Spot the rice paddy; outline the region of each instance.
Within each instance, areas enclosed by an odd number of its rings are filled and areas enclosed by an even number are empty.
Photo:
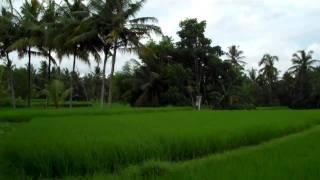
[[[296,111],[284,109],[274,110],[238,111],[217,111],[207,110],[199,112],[186,108],[152,108],[140,109],[122,108],[118,107],[110,110],[91,109],[90,114],[88,109],[66,110],[61,111],[49,110],[42,111],[37,110],[23,111],[15,113],[4,112],[1,116],[3,120],[1,124],[5,127],[9,124],[12,128],[0,128],[3,133],[0,137],[0,157],[2,173],[9,177],[40,178],[92,177],[97,178],[96,174],[102,173],[104,177],[121,178],[121,174],[138,175],[134,173],[126,173],[126,171],[139,167],[145,171],[137,177],[177,178],[182,174],[181,177],[193,179],[201,173],[204,178],[211,177],[211,166],[202,165],[203,160],[214,155],[236,150],[248,146],[253,146],[292,134],[312,129],[320,123],[320,110]],[[223,172],[227,172],[231,167],[222,168],[220,156],[209,158],[213,168],[220,172],[216,177],[224,177]],[[184,173],[184,169],[193,166],[197,167],[194,173]],[[164,164],[164,173],[159,172],[157,166]],[[265,148],[261,148],[266,155],[273,156],[266,152]],[[167,169],[175,173],[167,175]],[[241,156],[240,152],[238,156],[246,160],[246,156]],[[191,165],[185,165],[185,162],[192,162]],[[235,171],[240,173],[242,167]],[[220,171],[215,167],[220,165]],[[2,129],[7,129],[5,134]],[[228,156],[226,163],[230,161]],[[263,163],[257,165],[263,167]],[[28,121],[22,120],[27,117]],[[247,177],[245,173],[243,178]]]

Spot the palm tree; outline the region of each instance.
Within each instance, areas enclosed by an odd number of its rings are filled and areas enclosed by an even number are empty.
[[[58,55],[60,58],[64,55],[70,56],[71,54],[73,57],[73,63],[71,75],[70,80],[70,88],[71,90],[69,104],[70,108],[72,107],[73,97],[73,87],[74,82],[73,82],[75,74],[76,62],[77,58],[85,63],[90,64],[89,59],[89,53],[94,55],[95,59],[100,60],[99,51],[96,47],[94,42],[87,41],[87,37],[83,33],[90,27],[86,24],[82,22],[89,18],[89,13],[88,9],[82,0],[76,0],[71,3],[67,0],[64,0],[64,5],[62,8],[62,13],[59,23],[61,27],[60,31],[62,31],[56,38],[55,42],[56,46],[61,46],[58,50]]]
[[[90,5],[91,12],[93,15],[90,21],[96,28],[89,33],[93,34],[96,33],[103,45],[103,49],[105,57],[103,64],[101,95],[100,99],[102,108],[104,104],[106,63],[110,55],[110,50],[113,49],[112,56],[111,69],[109,85],[109,92],[108,103],[111,107],[112,99],[112,88],[113,78],[116,60],[117,51],[120,47],[121,50],[130,52],[141,47],[140,39],[146,36],[149,36],[151,32],[161,33],[160,28],[148,22],[156,22],[156,19],[152,17],[135,18],[136,13],[143,7],[145,0],[142,0],[135,2],[128,0],[108,1],[100,0],[91,0]]]
[[[11,13],[8,12],[3,8],[1,12],[0,21],[0,40],[1,44],[0,51],[0,55],[5,57],[6,61],[6,67],[8,74],[8,89],[10,90],[11,94],[11,101],[13,108],[16,108],[15,97],[15,93],[13,79],[13,74],[12,70],[13,68],[13,64],[11,60],[9,55],[11,52],[11,50],[9,50],[9,47],[13,41],[17,38],[17,20],[15,16]]]
[[[66,89],[65,90],[64,85],[61,81],[57,80],[53,80],[53,81],[45,87],[47,88],[43,90],[43,94],[44,94],[49,97],[50,100],[54,105],[57,108],[63,104],[65,99],[69,96],[71,89]]]
[[[97,37],[98,38],[100,43],[99,44],[102,48],[104,55],[101,83],[101,91],[100,98],[101,106],[102,108],[104,104],[105,90],[105,83],[106,65],[107,61],[110,55],[110,50],[112,46],[112,43],[108,40],[107,36],[110,32],[112,27],[111,18],[113,15],[113,5],[115,1],[93,0],[91,0],[89,6],[90,11],[92,15],[91,18],[88,19],[82,23],[87,25],[85,26],[92,27],[87,31],[80,36],[88,38],[93,38]]]
[[[140,42],[141,38],[150,37],[151,33],[161,34],[161,29],[153,24],[153,23],[157,22],[157,19],[153,17],[134,17],[140,11],[144,4],[146,0],[141,0],[137,2],[133,2],[129,0],[120,0],[116,1],[115,8],[115,13],[112,17],[111,22],[112,20],[112,29],[110,33],[109,33],[107,37],[109,41],[113,43],[113,49],[111,67],[111,71],[109,81],[108,105],[109,107],[112,105],[113,85],[113,79],[115,67],[116,59],[117,52],[118,48],[123,48],[120,50],[130,52],[135,51],[142,47],[142,45]]]
[[[30,108],[31,104],[31,86],[32,82],[31,77],[31,55],[41,55],[41,53],[33,51],[32,47],[38,46],[41,41],[41,32],[40,23],[39,19],[42,8],[41,3],[37,0],[31,0],[31,2],[25,1],[21,9],[20,21],[19,24],[20,25],[19,38],[8,48],[11,49],[15,49],[19,50],[20,57],[21,56],[28,55],[28,105]]]
[[[157,60],[143,61],[143,64],[140,64],[137,60],[131,59],[132,63],[134,63],[136,68],[129,79],[129,81],[132,85],[132,87],[124,93],[133,97],[130,101],[131,104],[135,106],[159,106],[161,101],[161,94],[166,86],[166,81],[161,75],[162,67],[158,64]]]
[[[242,70],[244,65],[247,63],[242,60],[246,57],[244,56],[243,55],[244,52],[241,50],[239,50],[239,46],[234,45],[228,48],[228,52],[226,54],[228,58],[226,61],[230,63],[236,67],[238,69]]]
[[[314,60],[312,56],[313,52],[313,51],[306,52],[305,50],[301,50],[294,54],[293,55],[292,61],[293,65],[289,70],[289,72],[293,73],[297,76],[301,76],[305,75],[308,71],[310,71],[314,70],[314,66],[313,65],[318,62],[320,61],[318,60]]]
[[[265,78],[267,80],[267,84],[270,86],[277,80],[278,72],[278,71],[274,66],[275,61],[279,61],[279,58],[276,56],[272,56],[269,54],[265,54],[259,63],[259,66],[265,66],[259,71],[263,78]]]
[[[274,85],[277,80],[278,74],[279,73],[278,70],[274,66],[275,61],[277,61],[280,59],[276,56],[272,56],[269,54],[265,54],[259,63],[259,66],[264,66],[260,69],[259,74],[260,72],[260,80],[262,80],[263,86],[264,88],[265,86],[265,92],[266,90],[268,96],[267,101],[268,104],[272,104],[274,99],[273,97]]]
[[[293,100],[291,106],[296,107],[304,107],[309,106],[307,105],[311,103],[309,101],[312,97],[310,89],[312,89],[312,83],[309,77],[310,77],[310,72],[311,72],[315,69],[314,67],[315,63],[319,62],[318,60],[314,60],[312,56],[313,52],[313,51],[306,52],[305,50],[301,50],[294,54],[293,55],[292,60],[293,66],[287,71],[291,74],[294,74],[295,78],[294,86],[293,91]]]
[[[257,80],[257,70],[253,68],[252,69],[248,71],[248,74],[251,81],[254,82]]]
[[[21,12],[19,26],[20,32],[19,37],[9,48],[10,50],[17,49],[19,50],[20,57],[26,54],[28,55],[28,106],[31,107],[31,90],[32,86],[31,73],[31,56],[34,55],[41,55],[41,53],[36,52],[32,50],[32,47],[34,47],[38,46],[41,41],[41,34],[40,21],[39,19],[42,8],[41,3],[37,0],[31,0],[31,2],[25,1],[21,9]]]
[[[41,20],[43,35],[43,42],[39,48],[46,57],[47,55],[48,60],[48,64],[47,79],[49,83],[51,80],[51,63],[56,64],[56,60],[52,57],[52,52],[55,48],[56,45],[54,44],[56,35],[58,32],[58,27],[57,23],[59,16],[58,8],[54,0],[48,0],[43,13]]]

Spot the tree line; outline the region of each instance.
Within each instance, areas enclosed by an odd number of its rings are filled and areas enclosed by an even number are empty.
[[[195,19],[187,19],[180,22],[180,29],[177,33],[180,41],[174,42],[172,38],[162,35],[161,30],[156,24],[157,20],[153,17],[136,17],[136,13],[143,7],[145,1],[119,0],[115,1],[91,0],[86,3],[81,0],[64,0],[62,4],[57,4],[52,0],[48,0],[41,3],[36,0],[31,0],[24,3],[19,11],[10,6],[10,10],[2,9],[0,19],[0,55],[4,63],[0,68],[0,102],[5,101],[15,108],[17,104],[23,104],[24,99],[31,107],[31,98],[47,99],[47,104],[54,104],[57,108],[67,97],[70,108],[77,101],[99,101],[102,107],[107,96],[109,105],[114,101],[128,103],[133,106],[164,106],[168,105],[185,106],[195,106],[200,103],[212,108],[231,109],[250,109],[259,106],[288,106],[294,108],[318,108],[320,104],[320,70],[312,56],[313,52],[299,51],[292,56],[292,66],[280,79],[278,70],[274,63],[280,60],[276,55],[264,54],[259,62],[260,69],[245,70],[245,55],[239,46],[233,45],[225,52],[209,38],[205,36],[206,22]],[[114,71],[117,53],[126,51],[136,53],[140,59],[129,61],[119,73]],[[95,61],[99,64],[93,71],[85,75],[81,75],[75,70],[78,60],[89,64]],[[19,57],[28,56],[28,61],[26,67],[16,68],[9,55],[14,52],[18,53]],[[71,70],[59,68],[59,63],[65,56],[73,65]],[[32,64],[34,55],[45,59],[37,71]],[[150,38],[153,33],[161,35],[163,39],[157,42]],[[111,60],[111,74],[106,78],[106,64]],[[140,42],[150,39],[146,45]]]
[[[47,84],[51,83],[51,67],[64,57],[69,57],[73,59],[73,66],[70,77],[70,107],[72,107],[76,64],[79,60],[90,64],[90,57],[94,57],[94,60],[103,64],[101,83],[101,106],[103,106],[105,97],[105,72],[107,60],[111,59],[112,64],[111,69],[109,89],[108,104],[111,105],[112,101],[112,82],[116,60],[117,51],[137,51],[142,45],[140,41],[150,36],[151,33],[161,34],[160,28],[154,24],[158,19],[151,17],[136,17],[137,12],[143,7],[145,0],[136,1],[126,0],[109,1],[99,0],[92,0],[86,3],[82,0],[64,0],[62,4],[58,4],[53,0],[48,0],[41,2],[37,0],[26,0],[19,11],[13,8],[11,0],[9,0],[10,10],[2,8],[0,27],[1,56],[5,61],[11,94],[11,101],[14,108],[15,106],[15,91],[12,72],[13,66],[13,62],[10,58],[10,53],[14,52],[18,52],[19,56],[28,56],[27,103],[31,107],[32,90],[33,86],[31,67],[32,67],[32,57],[37,56],[46,57],[48,61],[48,71]],[[57,55],[58,59],[54,59],[53,52]],[[100,55],[103,54],[103,61]]]
[[[259,106],[287,106],[293,108],[320,108],[320,69],[318,60],[312,59],[313,52],[304,50],[298,51],[292,55],[292,65],[280,78],[280,71],[275,67],[275,63],[280,60],[277,56],[266,53],[261,58],[258,63],[259,69],[245,70],[246,60],[244,52],[236,45],[231,45],[225,53],[221,47],[213,44],[211,39],[205,37],[206,22],[195,19],[186,19],[180,23],[180,29],[177,33],[180,39],[178,42],[174,42],[170,37],[165,37],[159,42],[150,41],[144,50],[138,53],[140,61],[132,61],[124,67],[123,71],[116,74],[117,98],[134,106],[138,106],[191,105],[196,106],[196,97],[201,95],[203,104],[210,108],[233,109],[250,109]]]

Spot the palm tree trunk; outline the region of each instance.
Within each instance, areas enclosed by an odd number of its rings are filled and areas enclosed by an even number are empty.
[[[14,11],[12,0],[6,0],[9,2],[11,14],[13,14],[13,9]]]
[[[110,76],[109,83],[108,101],[108,106],[111,107],[112,105],[112,100],[113,84],[113,78],[115,66],[116,57],[117,49],[117,38],[114,42],[114,45],[112,59],[112,63]]]
[[[49,50],[49,56],[48,69],[48,80],[49,84],[51,80],[51,60],[52,62],[51,57],[51,50]]]
[[[13,109],[17,108],[16,107],[15,93],[14,88],[13,78],[13,74],[12,67],[13,69],[12,62],[11,60],[10,62],[9,55],[10,54],[6,53],[7,59],[7,61],[8,65],[7,63],[8,77],[8,86],[11,92],[11,100]]]
[[[106,65],[108,58],[109,48],[105,48],[104,51],[105,56],[103,64],[102,80],[101,93],[100,101],[101,105],[101,107],[102,109],[104,105],[105,89],[105,81]]]
[[[28,97],[27,101],[28,107],[31,107],[31,48],[29,45],[28,50],[28,59],[29,57],[28,62]]]
[[[80,85],[82,86],[87,103],[88,101],[89,103],[89,98],[88,93],[86,89],[85,82],[80,79]]]
[[[51,81],[51,50],[49,50],[48,55],[48,62],[49,60],[48,65],[48,80],[47,84],[49,85]],[[46,100],[46,105],[48,108],[49,104],[49,98],[47,95]]]
[[[76,58],[76,51],[75,49],[74,54],[73,68],[72,70],[70,80],[70,90],[71,90],[70,94],[70,98],[69,107],[72,108],[73,98],[73,90],[74,90],[73,86],[73,82],[75,70]]]

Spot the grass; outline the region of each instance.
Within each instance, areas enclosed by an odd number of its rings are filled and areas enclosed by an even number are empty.
[[[130,109],[121,111],[116,109],[110,114],[105,112],[95,116],[88,111],[82,112],[75,110],[71,114],[56,112],[51,119],[49,114],[38,116],[34,115],[31,122],[23,124],[12,133],[6,136],[0,147],[0,157],[12,174],[18,174],[31,177],[56,177],[92,175],[97,172],[112,173],[117,173],[130,166],[142,164],[147,161],[161,161],[178,162],[197,158],[249,145],[254,145],[268,140],[304,130],[320,123],[320,111],[265,110],[261,111],[205,111],[199,112],[180,109],[151,109],[139,111]],[[147,166],[146,174],[153,170],[147,169],[151,166]]]
[[[210,156],[206,158],[180,163],[150,163],[144,166],[139,167],[135,176],[131,176],[131,178],[142,179],[144,176],[152,179],[219,179],[237,179],[241,180],[252,179],[258,179],[262,180],[267,179],[281,180],[286,179],[294,180],[307,179],[311,180],[312,179],[317,180],[320,176],[319,165],[320,167],[320,146],[319,142],[320,134],[320,126],[310,131],[288,137],[255,147],[245,148],[223,154]],[[130,176],[119,176],[120,179],[130,177]],[[105,176],[96,176],[95,180],[98,179]],[[147,174],[144,172],[153,172],[153,174]],[[113,179],[117,177],[108,176]]]
[[[58,109],[52,108],[47,108],[40,109],[42,108],[18,109],[13,111],[12,109],[5,109],[1,110],[0,117],[0,122],[27,122],[34,118],[45,117],[59,117],[82,116],[95,116],[99,115],[104,116],[110,115],[125,114],[150,113],[155,112],[182,111],[180,110],[191,110],[191,108],[187,108],[183,107],[179,108],[132,108],[128,106],[120,105],[121,104],[113,106],[112,108],[101,108],[97,107],[93,108],[77,108],[73,109],[63,108]]]

